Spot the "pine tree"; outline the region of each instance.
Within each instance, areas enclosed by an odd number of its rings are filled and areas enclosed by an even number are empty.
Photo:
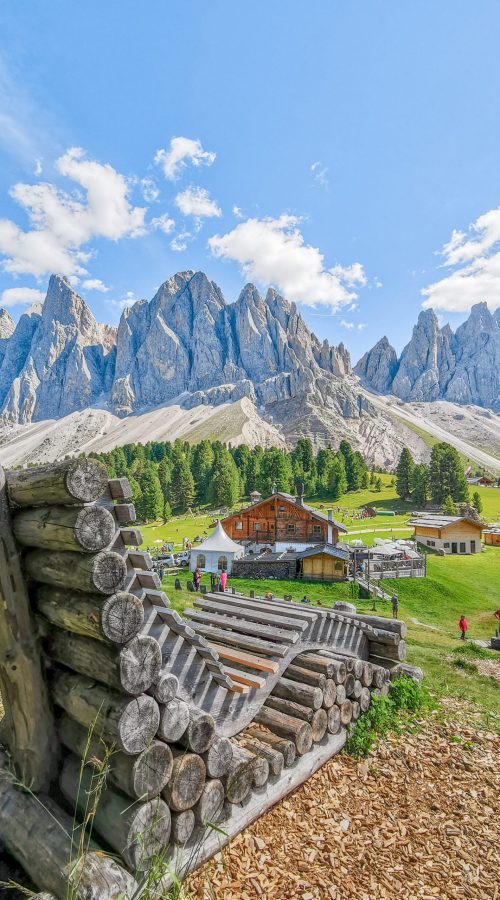
[[[368,489],[370,481],[369,480],[369,473],[367,469],[363,472],[362,481],[362,488],[364,489]]]
[[[479,515],[483,510],[483,505],[482,500],[480,495],[477,491],[473,493],[472,504],[476,510]]]
[[[139,502],[139,513],[142,518],[148,520],[156,520],[162,515],[164,506],[164,498],[157,472],[156,466],[152,462],[147,462],[139,478],[139,484],[141,489],[142,495]]]
[[[293,485],[293,476],[292,467],[289,455],[275,448],[270,448],[263,453],[260,465],[258,488],[263,495],[268,495],[271,491],[274,483],[278,491],[290,492]]]
[[[339,500],[342,495],[347,491],[347,480],[345,468],[344,456],[339,452],[334,455],[328,474],[328,491],[332,500]]]
[[[165,455],[158,466],[158,475],[163,495],[165,501],[169,500],[172,480],[172,466],[170,461],[166,455]]]
[[[203,440],[193,449],[191,471],[195,482],[197,503],[201,504],[207,501],[209,497],[210,481],[215,459],[215,453],[209,440]]]
[[[165,523],[171,518],[172,512],[170,504],[168,500],[165,500],[163,510],[163,522]]]
[[[420,508],[425,508],[428,499],[429,481],[429,468],[424,464],[418,464],[414,467],[413,474],[413,488],[411,496],[412,501],[415,507]]]
[[[455,503],[468,501],[468,486],[459,455],[456,449],[446,442],[442,442],[435,445],[431,451],[430,474],[430,491],[433,502],[441,505],[449,494]]]
[[[232,508],[237,502],[239,495],[240,481],[239,474],[233,459],[230,456],[216,465],[211,486],[211,494],[213,503],[219,507],[225,507]]]
[[[455,515],[456,511],[454,502],[450,493],[443,499],[443,508],[445,515],[450,516]]]
[[[172,507],[181,512],[185,511],[192,505],[195,494],[195,489],[194,480],[187,462],[184,458],[177,456],[172,472],[171,497]]]
[[[413,490],[414,478],[414,472],[415,464],[411,453],[409,449],[405,447],[402,451],[400,457],[396,470],[396,491],[399,497],[403,500],[408,500]]]
[[[382,490],[382,482],[380,477],[377,477],[374,483],[374,488],[375,492],[381,492]]]

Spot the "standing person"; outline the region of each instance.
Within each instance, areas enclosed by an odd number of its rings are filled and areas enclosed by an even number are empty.
[[[398,617],[398,597],[395,593],[391,598],[392,613],[393,617],[393,618],[397,619]]]
[[[198,567],[195,571],[193,579],[194,587],[195,587],[195,591],[198,593],[201,580],[201,573],[199,568]]]
[[[466,638],[466,633],[468,629],[468,624],[464,614],[463,613],[459,621],[459,627],[461,634],[461,640],[465,640]]]
[[[221,591],[225,593],[227,581],[228,576],[226,570],[222,570],[220,577],[220,581]]]

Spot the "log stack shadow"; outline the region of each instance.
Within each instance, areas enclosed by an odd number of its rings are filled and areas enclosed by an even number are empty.
[[[170,608],[148,554],[138,550],[142,542],[126,478],[108,480],[101,465],[93,461],[75,460],[5,475],[0,565],[13,567],[12,546],[17,547],[17,562],[28,591],[32,622],[40,638],[51,707],[44,712],[47,732],[56,736],[46,744],[48,760],[40,761],[40,804],[9,775],[5,753],[0,781],[0,837],[37,886],[59,898],[66,897],[66,883],[77,874],[75,897],[112,898],[116,883],[131,894],[154,859],[161,856],[182,875],[217,852],[221,845],[313,773],[344,744],[348,728],[368,709],[374,695],[389,693],[391,679],[402,672],[418,678],[419,673],[404,665],[406,628],[402,622],[361,615],[349,604],[336,604],[333,609],[303,608],[284,600],[255,600],[236,594],[207,594],[196,599],[187,621]],[[100,788],[92,817],[94,841],[80,857],[70,818],[75,809],[85,823],[96,782]],[[28,711],[12,708],[12,739],[5,738],[16,764],[15,721]],[[9,580],[3,579],[1,589],[9,602]],[[119,855],[121,864],[102,853],[102,849]],[[12,827],[12,816],[27,822]]]

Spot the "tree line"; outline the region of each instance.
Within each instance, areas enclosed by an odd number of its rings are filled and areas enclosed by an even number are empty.
[[[453,515],[456,511],[456,505],[469,503],[469,489],[462,462],[458,451],[445,441],[433,445],[429,466],[422,463],[416,464],[409,449],[403,448],[396,470],[396,492],[401,499],[407,501],[411,500],[415,508],[423,508],[430,502],[443,508],[446,514]],[[480,495],[476,490],[472,498],[472,505],[479,514],[482,510],[482,503]]]
[[[378,492],[382,487],[380,477],[369,469],[362,455],[343,439],[337,451],[327,447],[315,453],[310,439],[300,438],[292,452],[258,446],[252,449],[244,444],[233,448],[216,441],[204,440],[195,445],[178,439],[173,442],[151,441],[145,444],[128,444],[105,453],[91,454],[107,466],[109,477],[125,476],[129,479],[138,516],[142,519],[167,519],[174,513],[179,514],[194,506],[233,507],[241,497],[257,490],[264,496],[269,495],[273,488],[288,493],[295,493],[297,483],[302,482],[306,496],[323,496],[335,501],[348,491],[371,487]]]

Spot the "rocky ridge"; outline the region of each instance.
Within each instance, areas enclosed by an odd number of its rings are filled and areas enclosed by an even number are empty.
[[[430,402],[441,400],[462,404],[473,404],[500,412],[500,309],[491,314],[485,302],[472,306],[470,316],[454,333],[448,324],[441,328],[434,310],[421,311],[411,339],[398,360],[396,352],[385,336],[361,358],[353,370],[366,386],[382,394],[393,394],[406,402]]]
[[[485,400],[494,396],[499,374],[479,369],[481,350],[486,361],[497,351],[491,335],[500,322],[482,307],[470,317],[481,321],[481,339],[467,322],[453,335],[449,329],[440,329],[433,313],[423,313],[400,360],[385,337],[359,362],[354,375],[346,347],[322,342],[309,330],[295,307],[271,288],[263,298],[253,285],[247,285],[234,303],[227,303],[219,287],[201,272],[185,271],[165,281],[151,301],[141,300],[124,310],[117,329],[98,323],[83,300],[63,277],[51,276],[44,305],[35,305],[20,317],[16,327],[7,312],[0,312],[0,446],[12,461],[32,462],[42,451],[47,461],[61,453],[121,444],[131,440],[168,439],[172,431],[192,441],[211,436],[235,443],[243,441],[292,446],[301,435],[309,436],[316,447],[335,445],[345,436],[374,463],[392,467],[403,446],[409,446],[417,459],[427,458],[429,446],[412,424],[383,406],[375,394],[395,393],[413,400],[440,397],[445,390],[468,399],[472,382]],[[476,355],[466,355],[467,341],[473,341]]]

